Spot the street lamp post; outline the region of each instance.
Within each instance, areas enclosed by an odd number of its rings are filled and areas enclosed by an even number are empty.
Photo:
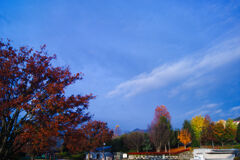
[[[103,146],[103,154],[104,160],[106,160],[105,153],[104,152],[104,148],[106,144],[105,143],[104,141]]]

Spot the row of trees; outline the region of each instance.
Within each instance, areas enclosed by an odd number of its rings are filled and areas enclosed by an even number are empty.
[[[171,126],[170,122],[171,118],[169,113],[164,105],[160,105],[155,110],[155,115],[152,121],[150,126],[148,128],[147,132],[141,131],[132,132],[121,136],[116,136],[112,141],[113,151],[121,151],[125,152],[134,151],[145,151],[143,152],[151,151],[155,151],[159,152],[164,150],[165,151],[171,148],[179,147],[179,145],[198,147],[202,145],[212,145],[213,148],[215,144],[216,145],[233,144],[240,143],[240,123],[238,124],[231,119],[229,119],[226,121],[213,122],[208,115],[204,116],[206,117],[198,116],[193,117],[190,121],[186,120],[184,121],[183,126],[181,130],[178,129],[174,130]]]
[[[54,150],[59,142],[64,141],[64,144],[69,151],[74,152],[87,151],[92,150],[96,147],[101,146],[103,142],[111,140],[112,135],[112,131],[108,129],[107,124],[99,121],[91,121],[92,116],[87,111],[89,105],[89,101],[95,98],[92,94],[80,95],[74,95],[66,96],[65,91],[66,87],[82,79],[82,73],[72,74],[68,67],[56,67],[51,63],[57,56],[48,56],[45,45],[38,50],[33,50],[32,48],[22,47],[15,49],[11,46],[10,41],[4,42],[0,40],[0,128],[0,159],[13,159],[13,156],[20,152],[39,154],[48,151]],[[79,145],[80,140],[82,144]]]
[[[217,122],[215,122],[211,121],[211,119],[208,115],[204,116],[206,117],[198,116],[193,117],[191,121],[184,120],[183,129],[187,130],[190,133],[192,141],[192,146],[211,145],[214,147],[214,144],[220,145],[229,144],[233,144],[240,143],[240,124],[235,122],[231,119],[229,119],[226,121],[221,120]]]
[[[172,147],[176,147],[178,146],[180,142],[178,138],[178,136],[179,130],[176,130],[172,129],[170,122],[171,117],[167,109],[164,105],[157,106],[155,110],[155,115],[150,126],[148,128],[147,132],[141,131],[139,131],[133,132],[116,137],[112,140],[113,151],[121,151],[125,152],[132,151],[146,151],[144,152],[152,151],[157,150],[155,151],[159,152],[163,149],[166,151]]]

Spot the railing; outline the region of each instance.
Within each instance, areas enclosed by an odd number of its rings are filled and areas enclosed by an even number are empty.
[[[130,155],[166,155],[170,154],[171,155],[175,155],[186,151],[190,151],[191,148],[185,148],[187,149],[183,148],[176,148],[174,149],[169,150],[171,151],[163,152],[131,152],[127,154]]]
[[[192,150],[190,149],[192,148],[188,148],[180,147],[182,148],[178,148],[172,149],[166,152],[131,152],[127,154],[129,155],[128,159],[149,159],[153,160],[168,159],[178,159],[179,157],[177,155],[184,152]]]

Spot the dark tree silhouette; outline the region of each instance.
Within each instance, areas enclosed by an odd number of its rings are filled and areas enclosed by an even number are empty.
[[[155,147],[157,152],[159,152],[161,151],[161,147],[164,145],[166,146],[169,141],[171,128],[170,123],[166,117],[163,116],[159,118],[159,122],[157,124],[153,125],[152,124],[149,130],[150,130],[149,134],[150,132],[150,138]]]
[[[132,149],[137,151],[138,153],[140,150],[140,148],[143,144],[144,140],[144,133],[138,132],[132,132],[128,134],[124,140],[124,142],[129,149]]]

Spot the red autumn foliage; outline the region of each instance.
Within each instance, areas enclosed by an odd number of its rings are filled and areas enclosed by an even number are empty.
[[[169,122],[171,119],[169,112],[167,110],[166,106],[162,105],[161,106],[157,106],[155,110],[155,113],[154,118],[151,124],[152,126],[158,123],[159,121],[160,117],[164,116]]]
[[[113,131],[108,128],[106,123],[98,121],[91,121],[86,124],[87,125],[82,125],[80,128],[68,133],[68,134],[65,135],[64,139],[66,146],[70,151],[74,152],[89,151],[93,151],[94,149],[103,145],[103,143],[110,141],[113,135]]]
[[[1,129],[0,136],[0,157],[7,159],[9,157],[16,152],[18,152],[25,144],[31,144],[31,149],[33,150],[44,151],[49,145],[49,139],[55,141],[53,137],[61,136],[62,134],[75,129],[78,125],[88,121],[91,117],[86,111],[88,108],[89,101],[95,97],[92,94],[84,95],[77,95],[65,96],[65,88],[78,80],[82,79],[82,73],[72,74],[68,67],[54,67],[51,62],[55,59],[55,56],[48,56],[44,45],[39,50],[35,50],[23,47],[17,50],[12,47],[9,41],[5,43],[0,41],[0,89],[1,87],[0,96],[0,125]]]

